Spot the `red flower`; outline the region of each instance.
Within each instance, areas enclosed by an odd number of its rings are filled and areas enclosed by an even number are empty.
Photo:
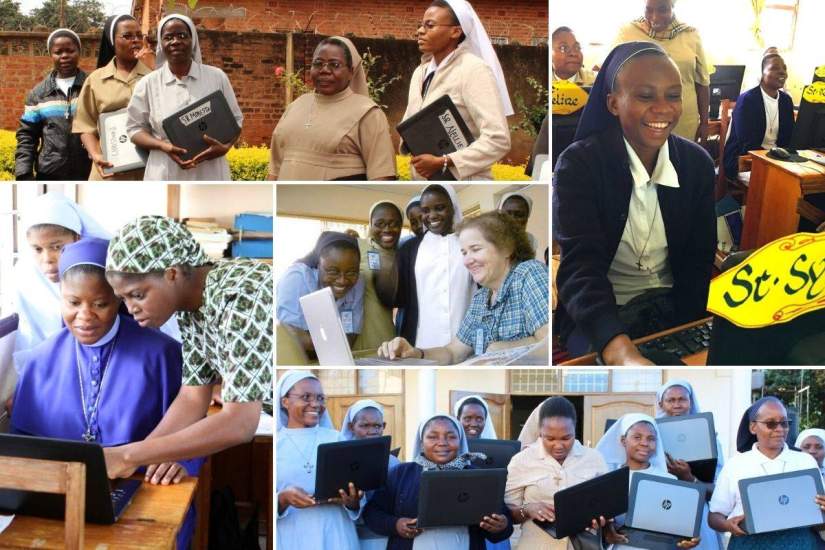
[[[274,71],[275,72],[275,76],[280,78],[281,77],[283,76],[285,71],[283,67],[281,66],[277,66]]]

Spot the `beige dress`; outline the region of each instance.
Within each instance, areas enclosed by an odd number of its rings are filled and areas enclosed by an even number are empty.
[[[139,80],[152,71],[139,60],[125,80],[117,71],[114,57],[108,64],[92,72],[85,81],[79,96],[77,110],[72,126],[72,133],[88,133],[95,134],[99,139],[98,130],[98,119],[101,114],[116,111],[127,107],[135,87]],[[143,169],[115,174],[106,180],[143,180]],[[93,162],[88,180],[103,180],[102,174]]]
[[[700,121],[695,85],[709,86],[710,81],[709,72],[710,68],[705,55],[698,32],[694,30],[687,30],[680,32],[672,39],[660,40],[652,38],[632,22],[621,27],[615,44],[632,41],[641,41],[654,42],[664,49],[676,64],[680,72],[682,85],[682,115],[673,133],[694,141]]]
[[[408,118],[444,95],[449,95],[476,140],[467,147],[449,155],[455,165],[449,168],[457,180],[492,180],[491,166],[509,154],[511,142],[510,133],[495,78],[487,64],[461,44],[438,68],[429,86],[426,96],[422,97],[423,79],[430,62],[429,58],[414,71],[410,84],[407,107],[403,119]],[[413,177],[421,179],[413,170]]]
[[[330,180],[351,178],[361,175],[361,179],[395,178],[396,174],[395,155],[390,136],[386,115],[370,98],[347,89],[330,96],[313,93],[304,94],[287,107],[272,135],[269,170],[270,178],[281,180]]]
[[[552,503],[555,492],[607,473],[608,469],[601,455],[595,450],[585,447],[576,441],[569,454],[562,464],[547,453],[541,441],[537,440],[514,456],[508,466],[508,474],[505,492],[505,502],[509,508],[518,508],[525,504],[540,502]],[[521,536],[513,550],[566,550],[571,547],[567,538],[556,540],[531,521],[521,524]]]
[[[369,266],[368,251],[373,250],[378,251],[382,260],[385,254],[395,254],[382,249],[370,239],[358,239],[359,248],[361,255],[360,271],[366,283],[364,298],[364,307],[362,329],[356,339],[352,349],[358,350],[368,349],[372,350],[378,348],[382,342],[392,340],[395,336],[395,329],[392,316],[392,309],[383,305],[378,297],[373,280],[373,271]]]

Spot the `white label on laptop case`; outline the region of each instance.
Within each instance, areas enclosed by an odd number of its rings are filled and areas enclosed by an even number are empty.
[[[187,127],[204,117],[211,114],[211,101],[207,101],[207,102],[184,114],[179,117],[180,122]]]
[[[468,141],[459,127],[450,110],[445,110],[438,118],[454,147],[458,150],[462,149],[468,146]]]

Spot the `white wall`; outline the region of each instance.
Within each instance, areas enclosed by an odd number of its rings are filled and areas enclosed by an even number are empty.
[[[180,196],[180,217],[206,217],[215,218],[218,224],[232,228],[235,215],[244,212],[264,212],[271,216],[273,212],[274,188],[273,184],[221,184],[199,185],[182,185]]]
[[[113,233],[124,224],[141,215],[166,215],[167,195],[167,185],[162,183],[126,182],[83,183],[77,186],[77,202],[81,206],[102,225],[109,231]]]

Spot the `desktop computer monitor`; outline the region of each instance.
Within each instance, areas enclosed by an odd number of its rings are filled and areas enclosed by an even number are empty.
[[[741,65],[717,65],[714,73],[710,75],[710,119],[719,119],[719,110],[721,102],[724,98],[735,102],[740,93],[745,70],[745,66]]]
[[[825,150],[825,103],[812,103],[803,98],[800,103],[798,114],[795,124],[791,144],[792,148],[799,150],[802,149],[810,149]],[[825,82],[825,77],[821,77],[814,75],[813,82]]]

